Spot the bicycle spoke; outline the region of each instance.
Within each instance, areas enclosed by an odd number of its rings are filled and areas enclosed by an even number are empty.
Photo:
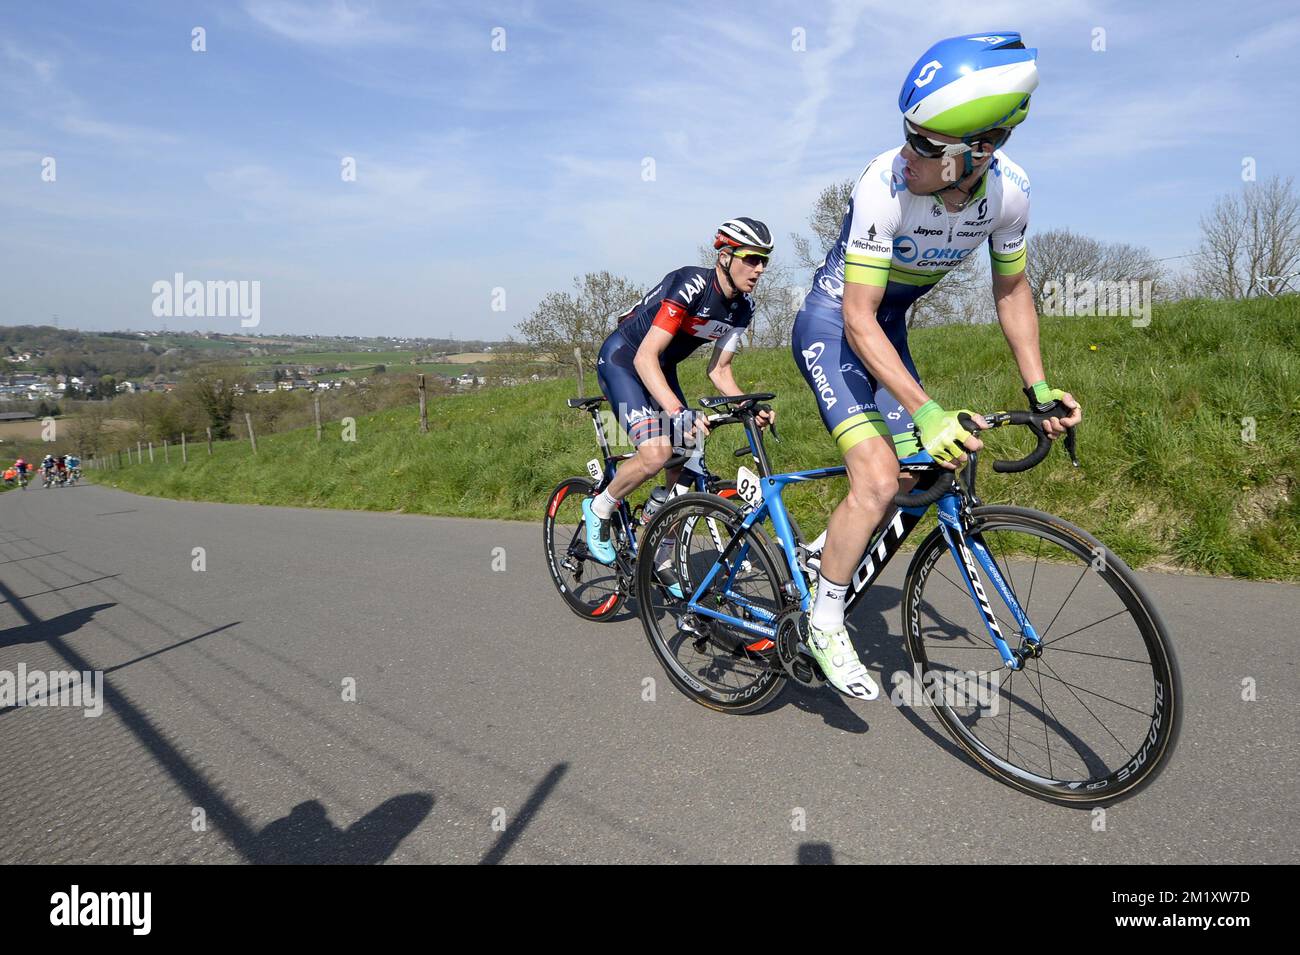
[[[1123,614],[1128,614],[1131,612],[1125,607],[1106,617],[1100,619],[1069,632],[1050,641],[1044,641],[1043,646],[1051,645],[1098,624],[1114,618]]]
[[[1056,621],[1059,617],[1065,606],[1090,568],[1090,565],[1085,565],[1079,577],[1063,602],[1047,627],[1040,636],[1040,640],[1045,640],[1047,634]]]
[[[1149,660],[1142,660],[1124,657],[1111,656],[1107,654],[1095,653],[1067,648],[1058,648],[1053,652],[1062,653],[1071,653],[1079,655],[1089,656],[1125,662],[1135,663],[1153,667],[1153,663]]]

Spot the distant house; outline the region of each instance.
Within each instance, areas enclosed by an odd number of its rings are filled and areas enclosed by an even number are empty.
[[[275,382],[260,382],[256,384],[256,392],[259,394],[273,393],[277,390],[277,386]]]

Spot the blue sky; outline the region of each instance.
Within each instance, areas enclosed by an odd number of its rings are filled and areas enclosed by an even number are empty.
[[[1038,51],[1041,80],[1029,118],[1006,149],[1033,180],[1032,230],[1062,226],[1174,256],[1195,248],[1199,217],[1218,195],[1241,188],[1242,157],[1255,157],[1258,177],[1299,172],[1300,6],[1287,2],[1003,2],[915,5],[871,2],[787,3],[364,2],[360,0],[101,3],[48,0],[0,8],[0,324],[52,321],[79,328],[154,328],[151,285],[163,278],[261,281],[262,332],[504,337],[548,291],[567,288],[577,273],[607,268],[648,284],[694,257],[720,220],[740,214],[765,218],[780,239],[803,228],[814,196],[901,140],[896,98],[903,75],[925,48],[945,35],[1018,29]],[[238,319],[173,320],[168,325],[238,332]],[[357,163],[356,182],[341,181],[341,162],[350,155]],[[192,28],[205,29],[207,52],[191,51]],[[41,181],[43,157],[57,161],[55,182]],[[491,309],[494,288],[505,288],[505,312]],[[1094,29],[1105,29],[1106,51],[1092,51]],[[656,163],[653,182],[641,176],[646,156]],[[791,49],[796,28],[805,32],[806,50]],[[497,27],[504,29],[505,51],[491,49]]]

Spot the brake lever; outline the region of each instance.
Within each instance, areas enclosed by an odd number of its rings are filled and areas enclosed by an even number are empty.
[[[1076,431],[1075,426],[1069,426],[1066,430],[1066,435],[1064,441],[1066,449],[1072,462],[1073,467],[1078,468],[1080,465],[1076,452]]]

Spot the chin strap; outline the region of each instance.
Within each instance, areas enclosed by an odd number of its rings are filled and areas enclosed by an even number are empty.
[[[724,274],[727,280],[727,283],[731,286],[731,290],[727,297],[732,298],[739,293],[731,273],[731,267],[734,262],[734,250],[728,252],[729,256],[727,265],[724,270]]]

